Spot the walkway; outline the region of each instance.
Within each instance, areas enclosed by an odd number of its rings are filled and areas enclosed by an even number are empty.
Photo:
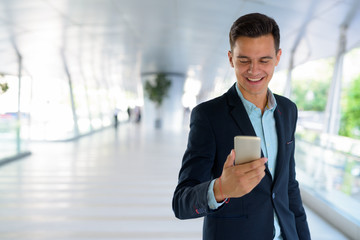
[[[38,143],[31,146],[33,154],[29,157],[5,165],[0,168],[0,240],[38,240],[51,239],[55,240],[128,239],[176,239],[197,240],[201,239],[202,219],[181,221],[174,217],[171,207],[172,194],[177,182],[177,176],[187,138],[186,134],[163,131],[145,131],[139,126],[128,124],[119,126],[118,130],[108,129],[83,138],[75,142],[55,143]],[[309,222],[314,240],[347,239],[308,209]]]

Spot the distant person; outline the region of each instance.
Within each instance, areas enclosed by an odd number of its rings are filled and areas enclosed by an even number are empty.
[[[131,120],[131,113],[132,111],[130,107],[127,108],[128,119],[129,123]]]
[[[294,140],[297,117],[297,106],[286,98],[272,93],[267,87],[279,62],[282,51],[279,47],[280,41],[280,32],[276,21],[262,14],[252,13],[241,17],[234,22],[229,33],[230,42],[229,61],[234,70],[237,81],[224,95],[199,105],[192,110],[190,128],[187,148],[184,155],[179,175],[179,180],[173,196],[173,209],[176,216],[181,219],[204,217],[203,240],[227,240],[238,239],[253,240],[284,239],[294,240],[299,239],[310,239],[310,234],[297,180],[295,179]],[[234,138],[238,135],[253,135],[261,138],[262,158],[240,165],[235,165]]]
[[[135,109],[135,121],[136,123],[140,123],[141,121],[141,108],[138,106],[136,106]]]
[[[115,108],[114,113],[114,127],[117,128],[118,126],[119,120],[118,119],[119,109]]]

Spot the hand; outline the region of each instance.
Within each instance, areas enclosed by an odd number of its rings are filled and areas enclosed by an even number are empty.
[[[236,151],[232,150],[225,161],[221,177],[221,187],[219,179],[216,179],[214,186],[214,191],[215,197],[218,202],[222,202],[226,198],[236,198],[241,197],[252,191],[260,182],[265,175],[265,163],[267,162],[267,158],[261,158],[248,163],[234,165],[235,157],[235,152]]]

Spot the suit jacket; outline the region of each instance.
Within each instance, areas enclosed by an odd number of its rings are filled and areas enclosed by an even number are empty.
[[[211,210],[208,205],[207,193],[210,182],[221,175],[224,163],[229,153],[234,147],[234,136],[241,135],[256,135],[242,102],[238,95],[234,84],[224,95],[199,105],[192,110],[188,143],[183,159],[179,175],[179,181],[173,196],[173,211],[178,219],[190,219],[204,216],[203,239],[209,240],[214,239],[219,240],[224,239],[228,240],[235,239],[267,240],[273,238],[274,216],[273,211],[276,210],[284,239],[311,239],[305,213],[302,203],[298,183],[295,178],[295,167],[294,154],[295,142],[294,136],[297,118],[297,110],[296,105],[286,98],[276,95],[277,107],[274,113],[278,138],[278,150],[274,181],[267,167],[265,176],[261,181],[250,193],[239,198],[231,198],[228,204],[224,204],[216,210]]]

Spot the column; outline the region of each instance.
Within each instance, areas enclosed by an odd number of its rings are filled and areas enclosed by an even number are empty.
[[[341,115],[340,110],[341,90],[342,86],[342,79],[343,59],[345,54],[346,48],[346,36],[347,26],[343,24],[340,30],[340,35],[337,53],[334,67],[334,71],[332,80],[329,91],[326,109],[325,116],[324,133],[332,134],[337,135],[339,130],[340,124]]]
[[[165,98],[162,105],[160,109],[160,113],[162,118],[162,125],[161,129],[170,130],[181,130],[183,125],[183,117],[184,109],[182,105],[182,99],[185,80],[185,75],[181,73],[167,73],[167,78],[171,81],[171,85],[168,93],[168,97]],[[152,102],[145,96],[144,99],[144,104],[142,118],[142,123],[146,128],[153,129],[155,128],[155,120],[157,116],[157,110],[154,103]],[[146,81],[151,78],[155,77],[156,73],[152,74],[142,74],[142,80],[143,86]]]

